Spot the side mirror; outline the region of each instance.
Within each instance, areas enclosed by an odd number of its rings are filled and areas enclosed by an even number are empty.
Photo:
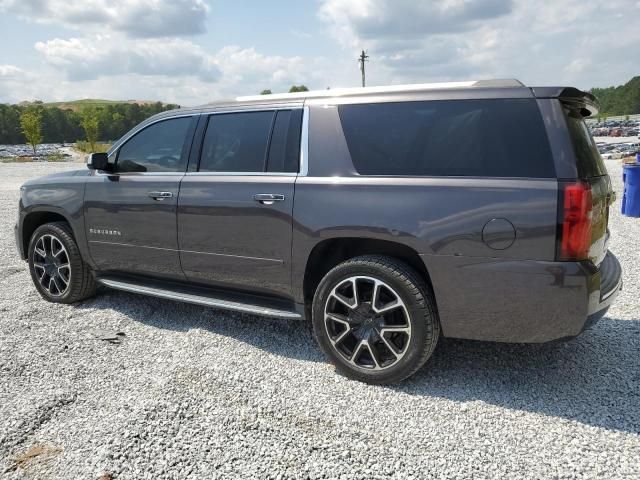
[[[98,153],[92,153],[87,156],[87,168],[94,170],[102,170],[106,171],[110,170],[110,165],[108,161],[108,157],[107,153],[102,152]]]

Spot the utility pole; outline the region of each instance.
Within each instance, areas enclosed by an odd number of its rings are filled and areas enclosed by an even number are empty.
[[[360,64],[360,66],[362,77],[362,87],[365,87],[365,62],[368,61],[369,56],[368,56],[364,50],[362,50],[358,60]]]

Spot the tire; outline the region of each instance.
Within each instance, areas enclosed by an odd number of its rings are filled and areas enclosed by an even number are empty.
[[[37,228],[31,237],[28,249],[28,258],[29,268],[34,285],[44,299],[51,302],[68,304],[78,302],[90,297],[95,293],[96,285],[93,273],[87,264],[83,261],[69,225],[64,222],[56,222],[43,225]]]
[[[400,261],[386,256],[368,255],[354,258],[340,264],[327,273],[320,283],[315,293],[312,308],[312,320],[314,337],[328,358],[338,371],[350,378],[372,384],[390,384],[398,382],[414,374],[428,359],[435,349],[440,333],[440,326],[435,306],[434,296],[426,282],[411,267]]]

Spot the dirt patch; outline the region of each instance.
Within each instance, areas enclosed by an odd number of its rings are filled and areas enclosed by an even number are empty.
[[[63,450],[62,447],[43,444],[37,444],[30,447],[25,451],[16,455],[13,460],[13,464],[6,469],[5,473],[19,469],[26,470],[29,466],[35,462],[41,462],[46,461],[60,454]]]

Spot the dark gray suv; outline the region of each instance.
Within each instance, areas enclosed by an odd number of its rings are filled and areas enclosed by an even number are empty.
[[[577,335],[603,315],[622,286],[620,264],[608,250],[608,210],[614,196],[605,167],[582,118],[596,113],[595,99],[588,93],[565,87],[529,88],[514,80],[351,89],[251,97],[162,113],[146,120],[113,145],[108,154],[91,154],[87,170],[52,175],[27,182],[22,188],[16,238],[21,257],[27,259],[35,286],[46,300],[64,303],[78,302],[93,294],[97,284],[137,293],[273,317],[311,320],[317,342],[339,370],[350,377],[372,383],[390,383],[410,376],[427,361],[440,336],[506,342],[543,342]]]

